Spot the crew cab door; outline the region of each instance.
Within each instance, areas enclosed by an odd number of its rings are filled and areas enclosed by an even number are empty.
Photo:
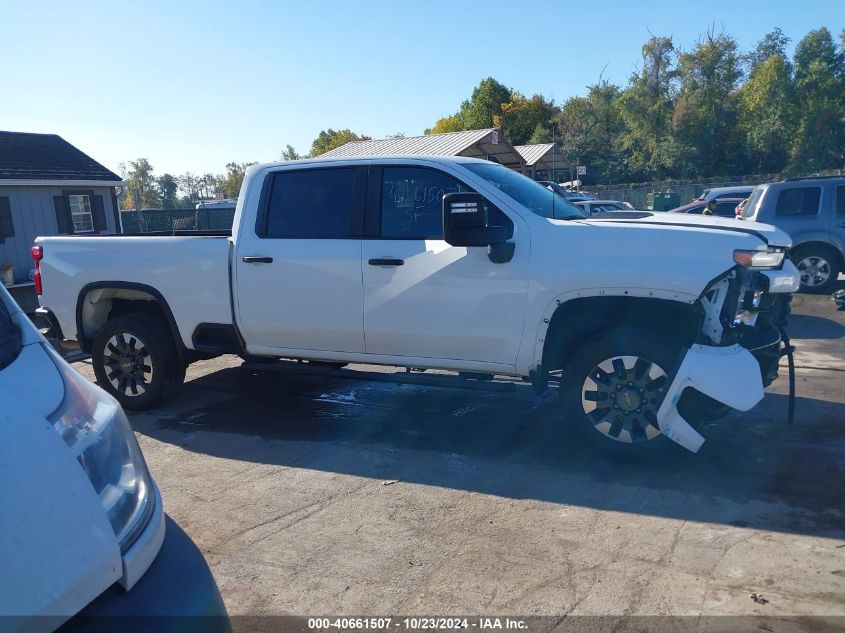
[[[235,256],[236,276],[235,294],[237,322],[250,353],[273,353],[318,357],[321,351],[355,353],[364,352],[361,252],[362,213],[367,171],[367,165],[329,165],[323,166],[298,166],[269,173],[264,182],[255,226],[243,226],[239,234]]]
[[[371,167],[367,193],[366,238],[363,243],[364,321],[367,353],[391,357],[399,365],[404,357],[441,360],[431,365],[443,367],[473,367],[475,363],[512,368],[515,364],[524,326],[528,282],[523,268],[529,257],[527,239],[518,244],[512,261],[500,264],[491,262],[486,247],[453,247],[443,240],[442,198],[446,193],[472,190],[454,175],[427,166],[397,163]],[[503,221],[513,226],[510,219],[503,217]]]

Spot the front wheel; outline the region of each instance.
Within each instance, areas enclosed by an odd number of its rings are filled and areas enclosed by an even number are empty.
[[[95,338],[92,350],[92,363],[98,384],[118,400],[124,408],[134,410],[148,409],[170,395],[180,387],[185,378],[185,367],[179,361],[172,337],[166,325],[155,316],[139,313],[133,313],[120,316],[110,320]]]
[[[560,393],[561,404],[568,423],[588,441],[602,449],[627,452],[660,442],[661,433],[657,420],[657,412],[664,396],[662,390],[675,363],[679,345],[671,340],[638,328],[619,328],[601,334],[589,340],[576,350],[563,371]]]

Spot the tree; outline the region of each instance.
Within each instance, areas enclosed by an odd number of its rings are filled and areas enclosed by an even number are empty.
[[[628,86],[619,100],[620,112],[626,128],[619,141],[625,153],[628,169],[636,175],[643,177],[664,177],[674,170],[680,152],[668,142],[673,112],[673,102],[677,92],[677,55],[671,38],[652,36],[642,48],[642,69],[632,75]]]
[[[176,208],[177,204],[176,193],[178,188],[178,184],[175,177],[172,175],[166,173],[157,178],[157,185],[161,202],[163,208]]]
[[[754,51],[745,56],[749,64],[749,74],[753,74],[760,65],[774,55],[778,55],[785,60],[787,60],[786,49],[791,39],[785,35],[779,27],[775,27],[771,32],[766,35],[756,46]]]
[[[739,91],[739,122],[741,135],[744,139],[750,167],[758,173],[779,173],[788,165],[791,147],[796,129],[795,93],[790,64],[781,53],[773,53],[758,63],[745,84]]]
[[[792,170],[807,172],[831,168],[841,168],[845,162],[845,52],[838,50],[828,29],[823,28],[809,32],[796,46],[794,57],[795,80],[797,99],[798,127],[791,151]]]
[[[237,198],[239,194],[245,175],[247,168],[257,163],[253,162],[237,163],[239,162],[231,162],[226,164],[226,173],[217,178],[217,192],[221,193],[225,198]]]
[[[512,100],[513,94],[510,89],[491,77],[487,77],[481,81],[473,91],[470,99],[463,102],[457,115],[461,122],[462,129],[469,130],[489,128],[494,126],[494,116],[502,114],[503,105]]]
[[[680,91],[676,100],[672,122],[674,138],[679,146],[692,148],[694,152],[685,177],[693,175],[708,176],[726,174],[734,167],[742,146],[741,140],[736,132],[737,108],[734,93],[742,77],[737,43],[732,37],[723,33],[716,35],[709,31],[696,45],[692,51],[682,53],[679,58]]]
[[[554,103],[545,99],[542,95],[536,94],[529,99],[518,92],[514,92],[510,101],[502,104],[501,113],[492,117],[493,126],[499,128],[510,143],[514,145],[522,145],[528,142],[538,125],[548,125],[553,119],[557,113]]]
[[[349,142],[363,140],[370,140],[370,136],[360,136],[348,129],[345,129],[336,131],[330,128],[329,129],[321,131],[313,142],[311,148],[311,156],[315,157],[341,146]]]
[[[153,173],[153,168],[147,158],[139,158],[129,162],[128,167],[121,163],[121,170],[124,174],[124,178],[127,182],[126,193],[123,205],[125,209],[136,209],[136,204],[140,204],[140,208],[159,208],[161,201],[157,185],[157,180]]]
[[[432,127],[425,130],[424,134],[437,134],[460,131],[464,130],[461,120],[458,115],[453,115],[438,119]]]
[[[220,192],[220,181],[221,177],[210,173],[205,173],[198,181],[201,199],[212,199],[217,197]]]
[[[538,122],[533,131],[531,136],[528,140],[527,144],[540,144],[553,142],[552,126],[554,123],[543,124]]]
[[[176,178],[179,188],[187,198],[189,206],[197,201],[201,198],[200,194],[201,184],[201,178],[190,172],[186,172]]]
[[[622,144],[620,140],[625,130],[625,125],[620,110],[621,91],[619,87],[600,79],[598,83],[590,87],[587,97],[574,97],[566,101],[561,109],[559,119],[562,149],[572,163],[589,165],[589,176],[585,180],[604,182],[616,181],[625,173]]]
[[[282,151],[281,155],[281,159],[286,161],[299,160],[303,158],[307,158],[307,155],[301,155],[297,153],[294,147],[289,144],[288,143]]]

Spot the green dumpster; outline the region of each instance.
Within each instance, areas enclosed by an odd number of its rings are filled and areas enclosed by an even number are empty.
[[[680,198],[679,194],[669,191],[664,192],[659,192],[649,193],[647,196],[647,207],[649,210],[660,211],[667,211],[676,208],[680,205]]]

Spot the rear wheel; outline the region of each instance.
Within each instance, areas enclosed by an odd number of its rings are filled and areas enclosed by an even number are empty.
[[[808,247],[797,249],[789,256],[798,269],[800,276],[800,291],[811,293],[827,293],[837,281],[841,268],[839,259],[832,249],[821,247]]]
[[[98,384],[112,395],[127,409],[140,410],[150,408],[179,389],[185,378],[185,366],[180,363],[173,339],[166,325],[155,316],[135,312],[111,319],[95,338],[92,350],[92,363]]]
[[[668,339],[639,328],[619,328],[599,335],[589,340],[573,354],[563,372],[560,396],[567,422],[591,443],[604,450],[631,452],[662,442],[656,414],[663,398],[662,389],[674,364],[678,346]]]

